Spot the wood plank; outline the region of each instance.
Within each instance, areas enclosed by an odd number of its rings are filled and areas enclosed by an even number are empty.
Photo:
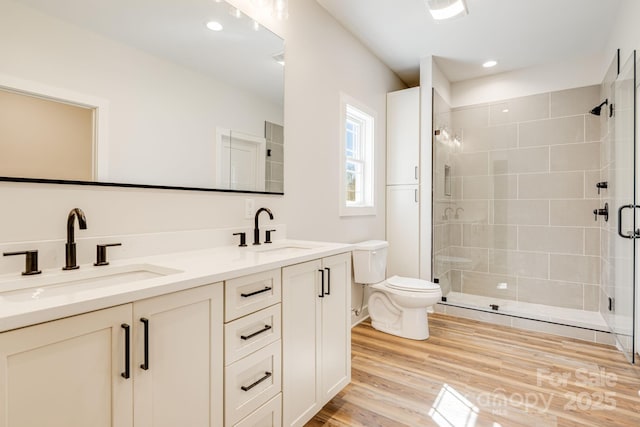
[[[439,314],[430,314],[430,339],[423,341],[408,340],[377,331],[366,321],[352,329],[352,382],[317,414],[307,426],[428,426],[432,425],[475,426],[635,426],[640,425],[640,367],[629,364],[621,353],[614,347]]]

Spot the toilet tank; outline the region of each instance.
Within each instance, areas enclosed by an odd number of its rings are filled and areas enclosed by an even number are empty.
[[[354,278],[354,282],[362,284],[373,284],[381,282],[385,280],[388,242],[377,240],[371,240],[355,244],[352,250]]]

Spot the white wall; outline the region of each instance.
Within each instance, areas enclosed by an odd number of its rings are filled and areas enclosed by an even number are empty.
[[[287,231],[293,236],[306,239],[355,242],[372,238],[383,239],[385,235],[385,175],[386,93],[405,87],[399,78],[339,24],[320,6],[313,0],[289,0],[290,19],[287,27],[285,83],[285,158],[285,204]],[[375,194],[376,214],[371,216],[353,217],[340,217],[338,213],[339,205],[339,185],[342,168],[339,149],[340,133],[340,91],[376,112],[375,137]]]
[[[609,52],[570,60],[502,73],[480,78],[457,82],[451,84],[451,104],[452,108],[489,102],[567,89],[587,86],[601,83],[604,74],[603,63],[610,64],[615,53],[615,49]]]
[[[0,49],[3,53],[3,59],[0,63],[0,74],[99,98],[108,104],[108,173],[104,180],[115,182],[202,187],[215,187],[215,128],[219,126],[260,136],[264,134],[264,120],[283,124],[283,110],[282,106],[195,71],[182,67],[15,3],[5,1],[0,3]]]
[[[640,27],[637,22],[640,15],[640,3],[636,0],[622,0],[612,32],[607,43],[607,52],[615,52],[616,49],[620,49],[621,66],[625,63],[634,49],[640,49]],[[610,56],[602,65],[600,74],[604,75],[610,63]]]

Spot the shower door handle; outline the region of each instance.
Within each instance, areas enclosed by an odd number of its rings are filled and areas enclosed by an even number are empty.
[[[629,204],[627,205],[623,205],[619,207],[618,212],[618,218],[617,231],[619,236],[625,238],[630,239],[634,239],[640,237],[637,231],[631,231],[626,233],[626,234],[622,232],[622,213],[624,209],[634,209],[640,207],[637,205]]]

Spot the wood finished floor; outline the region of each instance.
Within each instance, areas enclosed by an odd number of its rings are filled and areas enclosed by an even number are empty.
[[[438,314],[429,314],[430,338],[425,341],[406,340],[374,330],[368,321],[352,329],[352,382],[321,410],[306,426],[444,426],[459,427],[564,426],[625,427],[640,426],[640,367],[630,365],[621,353],[613,347]]]

